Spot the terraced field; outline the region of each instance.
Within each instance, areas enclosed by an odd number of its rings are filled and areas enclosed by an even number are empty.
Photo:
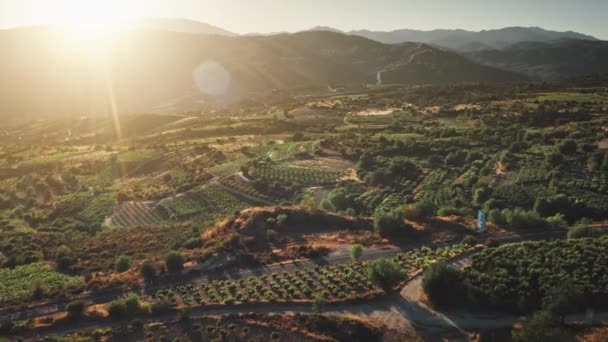
[[[254,184],[246,181],[235,175],[231,176],[225,177],[218,181],[218,184],[227,191],[228,191],[241,197],[251,200],[255,202],[265,203],[269,203],[273,202],[278,194],[269,194],[265,192],[259,190],[255,188]]]
[[[312,154],[318,150],[319,146],[319,141],[308,141],[306,142],[298,142],[282,144],[277,146],[275,150],[268,152],[267,155],[271,160],[278,161],[293,158],[296,154],[301,153],[308,153]]]
[[[159,223],[164,220],[154,211],[154,202],[124,202],[121,206],[117,213],[112,216],[110,225],[118,227],[126,227],[137,226],[154,225]]]
[[[166,198],[157,202],[125,202],[117,213],[113,215],[110,221],[110,226],[121,227],[128,227],[154,225],[179,221],[203,221],[210,220],[231,214],[236,210],[240,210],[250,205],[249,203],[214,184],[209,184],[199,189],[170,197]]]
[[[316,168],[298,167],[287,165],[260,164],[251,169],[251,175],[257,179],[262,179],[269,182],[278,182],[284,184],[293,184],[295,183],[307,186],[314,185],[318,185],[333,184],[348,172],[340,170]]]

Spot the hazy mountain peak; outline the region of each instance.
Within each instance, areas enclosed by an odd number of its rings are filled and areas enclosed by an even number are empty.
[[[202,34],[210,34],[230,36],[235,36],[236,34],[218,27],[202,22],[192,20],[175,18],[148,18],[139,20],[134,24],[139,28],[145,28],[149,29],[162,30],[185,33]]]

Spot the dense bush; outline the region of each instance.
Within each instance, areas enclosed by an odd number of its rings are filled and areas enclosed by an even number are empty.
[[[460,284],[462,283],[463,276],[460,271],[447,265],[446,261],[439,261],[427,268],[423,276],[423,288],[429,299],[435,306],[444,306],[457,304],[462,302],[464,297],[464,291]]]
[[[386,291],[389,291],[405,279],[406,275],[402,267],[395,262],[387,259],[380,259],[371,262],[367,265],[367,269],[366,271],[368,279],[379,286]]]
[[[389,211],[380,211],[375,214],[374,219],[374,228],[375,232],[384,237],[388,237],[393,236],[402,235],[407,232],[410,227],[404,221],[404,214],[402,210],[398,209],[396,209]]]
[[[78,301],[73,301],[67,304],[66,307],[66,311],[68,312],[68,316],[75,318],[81,317],[84,313],[86,307],[86,303],[85,302],[81,300],[76,300]]]
[[[183,265],[184,261],[183,257],[180,253],[175,251],[170,251],[167,255],[165,259],[165,264],[169,272],[177,272],[183,269]]]
[[[108,313],[111,318],[116,319],[121,319],[121,318],[137,316],[143,314],[150,313],[150,307],[146,304],[142,303],[138,295],[133,293],[130,293],[124,297],[113,301],[108,304]]]
[[[145,260],[142,264],[140,268],[140,273],[146,282],[149,282],[155,279],[158,275],[158,270],[157,266],[154,262],[150,260]]]
[[[571,239],[588,238],[592,238],[599,237],[603,235],[603,230],[600,228],[594,227],[587,225],[580,225],[570,229],[568,232],[568,238]]]
[[[120,273],[124,272],[130,268],[132,261],[130,257],[125,255],[122,255],[115,259],[115,270]]]

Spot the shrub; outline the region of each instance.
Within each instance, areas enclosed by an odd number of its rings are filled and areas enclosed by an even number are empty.
[[[120,255],[120,256],[116,258],[114,266],[115,270],[120,273],[127,271],[130,267],[132,262],[132,259],[128,256],[124,255]]]
[[[572,228],[568,231],[568,239],[593,238],[598,237],[602,235],[602,229],[586,225],[580,225]]]
[[[380,259],[369,263],[366,270],[366,274],[369,280],[382,288],[383,290],[388,291],[398,284],[406,278],[406,274],[399,264],[391,260],[385,259]]]
[[[409,226],[404,223],[403,210],[395,209],[391,211],[380,211],[375,214],[374,221],[374,228],[375,232],[384,237],[393,236],[398,234],[404,231]]]
[[[565,220],[564,215],[558,213],[554,215],[549,217],[546,219],[549,225],[553,226],[554,227],[567,227],[568,225],[567,221]]]
[[[319,314],[323,311],[325,303],[325,297],[323,293],[316,293],[313,299],[312,306],[313,311],[317,314]]]
[[[460,216],[466,216],[466,212],[464,210],[453,207],[442,207],[437,210],[437,215],[440,216],[453,216],[451,215]]]
[[[140,273],[146,282],[149,282],[155,279],[158,275],[158,270],[157,266],[154,262],[150,260],[147,260],[142,263],[140,270]]]
[[[489,211],[488,220],[499,226],[503,227],[508,225],[506,218],[501,211],[496,209],[493,209]]]
[[[287,214],[280,214],[279,216],[278,214],[276,221],[278,226],[282,228],[285,228],[287,223],[288,218],[289,218]]]
[[[78,318],[76,317],[81,317],[84,313],[86,307],[86,303],[85,302],[81,300],[76,300],[78,301],[73,301],[67,304],[66,307],[66,311],[68,312],[68,316],[71,317]]]
[[[124,301],[120,299],[113,301],[109,304],[108,309],[108,313],[110,318],[116,319],[120,319],[126,317],[127,315],[127,309],[126,305]]]
[[[462,295],[463,291],[461,285],[463,277],[461,272],[453,267],[449,267],[445,261],[440,261],[434,264],[433,264],[424,272],[423,279],[423,288],[429,299],[434,305],[439,306],[453,305],[459,302],[464,296]]]
[[[476,245],[477,243],[477,239],[475,239],[475,237],[468,235],[462,241],[463,244],[467,246],[472,247]]]
[[[543,228],[548,225],[547,221],[540,217],[539,214],[533,211],[527,211],[522,209],[506,210],[503,210],[503,214],[506,218],[507,224],[510,228],[518,229]]]
[[[512,332],[513,342],[526,342],[530,341],[541,342],[553,342],[572,341],[574,339],[561,329],[550,313],[546,311],[539,311],[529,318],[524,319],[521,325],[521,328]]]
[[[167,255],[165,259],[165,264],[169,272],[177,272],[183,269],[183,265],[184,261],[183,257],[180,253],[175,251],[170,251]]]
[[[429,201],[422,201],[420,202],[419,202],[414,205],[415,207],[418,211],[421,217],[430,217],[435,215],[436,213],[436,205]]]
[[[188,249],[193,249],[201,247],[202,243],[201,238],[199,237],[192,237],[185,242],[184,247]]]
[[[141,302],[139,295],[134,293],[130,293],[124,297],[115,300],[108,304],[108,312],[110,317],[114,319],[119,319],[130,316],[135,316],[149,312],[150,308],[146,305]]]
[[[363,254],[364,250],[363,246],[360,244],[353,244],[350,251],[351,256],[353,260],[358,262],[361,258]]]
[[[33,299],[38,300],[39,300],[45,297],[48,292],[47,288],[43,285],[41,281],[37,281],[34,285],[32,289],[32,293],[31,295]]]

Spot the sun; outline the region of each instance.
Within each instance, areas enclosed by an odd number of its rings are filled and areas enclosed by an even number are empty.
[[[126,28],[129,24],[130,16],[130,11],[122,5],[123,1],[114,1],[110,0],[102,1],[95,1],[69,0],[58,3],[61,15],[57,19],[58,24],[66,38],[75,44],[85,45],[89,45],[105,44],[116,36],[118,32]]]

